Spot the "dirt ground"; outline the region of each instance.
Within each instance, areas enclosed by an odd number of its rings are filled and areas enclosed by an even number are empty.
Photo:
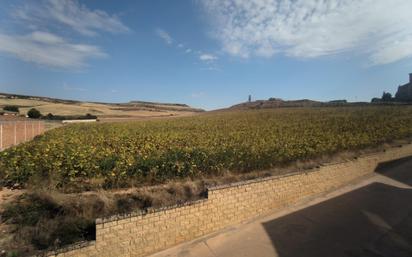
[[[0,215],[0,256],[5,253],[5,251],[1,246],[8,245],[10,245],[12,241],[13,237],[13,232],[12,234],[13,227],[4,223],[1,216]],[[24,190],[12,190],[4,188],[0,188],[0,214],[3,210],[3,207],[8,203],[9,203],[24,193]]]

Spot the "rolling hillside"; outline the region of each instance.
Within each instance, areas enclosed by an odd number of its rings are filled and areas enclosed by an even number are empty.
[[[45,97],[19,95],[0,93],[0,107],[3,107],[7,105],[13,105],[18,106],[21,114],[26,114],[30,108],[36,108],[44,115],[51,113],[54,115],[84,115],[88,113],[95,115],[101,120],[115,121],[116,120],[141,119],[159,117],[182,116],[192,115],[192,114],[204,111],[201,109],[196,109],[184,104],[160,103],[136,101],[132,101],[128,103],[112,103],[88,102],[60,99]]]
[[[349,102],[345,100],[319,101],[307,99],[293,100],[285,100],[278,98],[270,98],[267,100],[258,100],[249,102],[245,102],[238,104],[232,106],[227,109],[232,110],[237,110],[260,109],[287,108],[294,107],[306,108],[309,107],[328,107],[351,106],[357,106],[380,105],[403,105],[406,103],[386,102],[377,103],[359,102]]]

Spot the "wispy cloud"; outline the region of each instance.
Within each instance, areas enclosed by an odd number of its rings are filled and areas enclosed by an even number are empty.
[[[30,1],[22,3],[22,5],[10,10],[11,16],[15,18],[17,27],[14,31],[32,31],[21,34],[13,34],[0,32],[0,52],[13,56],[24,61],[54,68],[65,69],[72,69],[77,70],[87,66],[87,61],[92,58],[100,58],[108,56],[100,47],[91,43],[78,43],[85,36],[95,36],[101,33],[107,32],[112,33],[121,33],[131,31],[128,27],[124,25],[116,15],[111,15],[101,10],[91,10],[76,0],[42,0],[34,2]],[[72,31],[77,35],[76,40],[69,39],[68,36],[74,33],[67,33],[61,34],[61,31]]]
[[[214,61],[218,59],[218,57],[212,54],[201,54],[199,57],[200,60],[203,61],[210,62]]]
[[[68,91],[75,91],[84,92],[88,90],[84,88],[71,86],[66,83],[63,83],[63,87],[62,85],[63,90]]]
[[[165,43],[169,45],[173,44],[173,39],[169,34],[169,33],[162,29],[159,28],[155,30],[156,35],[162,39]]]
[[[203,51],[198,50],[194,50],[191,48],[187,47],[185,43],[182,43],[178,41],[180,40],[175,40],[168,32],[160,28],[155,29],[155,34],[165,42],[166,44],[174,46],[174,48],[181,50],[179,51],[184,51],[184,53],[193,55],[193,56],[197,58],[204,63],[206,63],[208,67],[207,66],[206,70],[217,70],[217,68],[213,67],[212,66],[215,61],[219,59],[216,55],[208,53],[204,53]]]
[[[191,97],[194,98],[200,98],[206,96],[206,93],[204,92],[195,92],[191,94]]]
[[[232,55],[247,58],[251,56],[271,57],[277,54],[281,54],[297,58],[312,58],[343,53],[353,53],[366,55],[372,65],[386,64],[412,57],[412,21],[411,17],[412,1],[408,0],[332,0],[328,1],[310,0],[210,0],[200,2],[210,16],[215,29],[214,36],[221,42],[223,50]]]
[[[47,32],[36,31],[32,33],[23,36],[17,35],[0,34],[0,52],[7,53],[27,62],[30,62],[55,68],[61,68],[78,69],[86,66],[86,60],[90,58],[99,58],[106,57],[106,54],[97,46],[85,44],[73,44],[58,36]]]
[[[101,10],[90,10],[84,5],[75,0],[45,0],[38,2],[28,2],[24,5],[16,10],[15,10],[14,15],[18,18],[39,27],[49,26],[55,23],[69,27],[82,34],[88,36],[94,36],[98,34],[98,31],[104,31],[114,33],[122,33],[130,31],[128,27],[122,23],[116,15],[111,15]]]

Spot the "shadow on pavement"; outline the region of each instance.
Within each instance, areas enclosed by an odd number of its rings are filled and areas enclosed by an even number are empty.
[[[324,257],[353,256],[379,257],[388,256],[412,256],[412,190],[400,188],[380,183],[373,183],[337,197],[277,219],[266,222],[262,224],[279,256],[285,257],[326,256]],[[382,172],[386,176],[407,183],[412,181],[410,174],[404,174],[400,172],[409,173],[407,168],[412,166],[411,158],[406,161],[400,160],[396,163],[385,163],[376,172]],[[387,172],[388,167],[392,172]]]
[[[412,186],[412,157],[407,157],[398,160],[381,163],[378,166],[375,171],[377,173],[395,180],[402,183]]]

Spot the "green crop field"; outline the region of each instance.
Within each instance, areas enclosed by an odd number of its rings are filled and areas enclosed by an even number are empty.
[[[360,149],[412,136],[412,107],[359,107],[288,109],[222,112],[209,113],[193,117],[128,123],[86,124],[71,125],[50,131],[32,141],[0,153],[0,181],[7,186],[16,183],[24,185],[33,185],[37,183],[46,183],[51,187],[59,189],[73,184],[79,186],[93,183],[104,188],[127,187],[133,185],[158,183],[171,179],[217,175],[225,171],[244,173],[249,171],[268,169],[298,160],[305,160],[323,155],[336,153],[340,151]]]

